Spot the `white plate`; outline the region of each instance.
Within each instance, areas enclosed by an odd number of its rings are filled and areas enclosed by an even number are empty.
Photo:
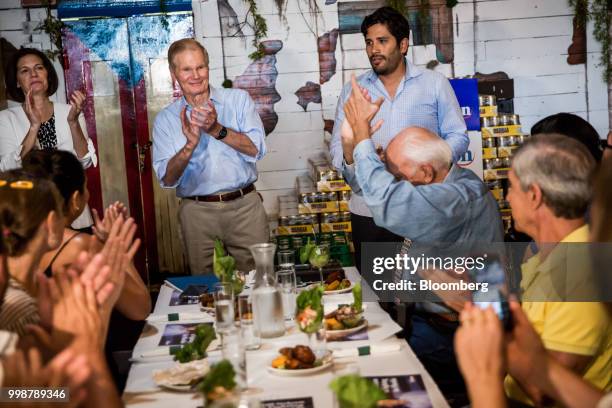
[[[289,377],[294,377],[307,376],[321,372],[327,369],[332,366],[333,360],[331,357],[331,351],[328,351],[324,358],[325,361],[322,365],[308,369],[279,369],[273,368],[270,364],[266,367],[269,372],[275,375]]]
[[[348,335],[358,332],[363,329],[367,327],[368,323],[364,318],[364,320],[362,324],[355,327],[349,329],[335,330],[326,330],[326,335],[327,339],[335,339],[342,338]]]
[[[160,385],[162,384],[158,385],[158,386],[164,389],[180,392],[192,392],[194,393],[199,392],[196,386],[193,389],[191,385],[174,385],[166,384]]]
[[[346,293],[352,291],[352,289],[355,285],[351,282],[350,286],[346,288],[342,289],[335,290],[329,291],[324,291],[324,295],[330,295]]]

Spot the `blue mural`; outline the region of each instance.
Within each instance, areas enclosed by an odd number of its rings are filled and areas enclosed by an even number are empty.
[[[166,51],[170,43],[178,39],[193,36],[192,17],[186,18],[185,13],[165,16],[137,16],[126,19],[105,19],[85,20],[66,22],[67,27],[83,44],[92,53],[96,54],[98,58],[108,63],[113,72],[121,79],[133,87],[143,78],[149,58],[157,58]],[[138,45],[131,50],[128,46],[130,38]],[[174,36],[170,36],[170,25]]]
[[[63,18],[94,17],[125,17],[142,14],[151,13],[157,13],[183,11],[191,11],[191,0],[91,0],[60,0],[58,6],[58,17]]]

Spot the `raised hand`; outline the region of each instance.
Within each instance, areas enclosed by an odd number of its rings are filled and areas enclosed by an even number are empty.
[[[379,110],[385,99],[381,97],[371,103],[371,98],[365,89],[361,88],[357,82],[354,73],[351,78],[352,91],[350,96],[344,107],[345,117],[352,129],[356,137],[355,144],[369,137],[379,130],[383,123],[382,119],[372,126],[369,124]]]
[[[505,355],[503,349],[503,343],[504,335],[502,325],[497,315],[490,306],[484,310],[467,303],[460,315],[461,325],[455,335],[455,348],[458,362],[461,370],[468,383],[475,380],[478,385],[478,379],[488,378],[497,380],[501,385],[505,372]]]
[[[125,281],[127,268],[137,251],[140,245],[140,239],[134,239],[136,234],[137,226],[132,218],[125,220],[121,214],[113,224],[107,241],[101,253],[106,258],[106,263],[110,269],[110,280],[114,285],[114,289],[106,304],[106,308],[112,308],[120,296]]]
[[[70,102],[71,108],[68,114],[67,121],[70,123],[76,123],[80,114],[82,110],[83,105],[86,99],[85,94],[77,90],[72,94],[70,98]]]
[[[187,105],[181,110],[181,117],[182,131],[186,138],[187,138],[187,142],[186,146],[191,149],[195,149],[199,142],[200,138],[200,128],[196,122],[190,121],[187,117]],[[193,117],[193,113],[191,116]]]
[[[96,237],[102,243],[106,242],[112,226],[116,219],[121,215],[125,218],[127,218],[127,209],[123,203],[118,201],[108,206],[105,210],[103,219],[100,218],[96,209],[92,209],[94,221],[93,232]]]
[[[24,111],[30,123],[30,127],[33,128],[38,129],[44,121],[45,114],[42,107],[38,107],[35,105],[32,90],[29,90],[25,96],[24,107]]]

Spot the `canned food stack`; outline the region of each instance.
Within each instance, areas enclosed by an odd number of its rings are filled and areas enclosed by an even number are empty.
[[[296,178],[296,190],[297,196],[278,196],[279,212],[278,226],[276,230],[276,240],[279,249],[292,249],[297,251],[310,240],[319,243],[327,243],[330,247],[330,257],[338,261],[344,266],[354,265],[352,253],[354,251],[351,239],[351,233],[352,229],[348,207],[351,192],[350,188],[324,155],[309,159],[309,175],[300,176]]]
[[[507,200],[508,184],[508,173],[510,169],[512,155],[526,140],[529,136],[522,133],[519,115],[513,114],[497,114],[497,109],[492,108],[496,102],[495,95],[479,95],[481,118],[481,130],[482,134],[484,179],[493,195],[498,202],[504,225],[505,233],[509,230],[512,224],[510,207]]]

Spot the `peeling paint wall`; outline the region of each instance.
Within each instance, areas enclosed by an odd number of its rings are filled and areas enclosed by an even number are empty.
[[[258,89],[258,107],[267,120],[269,154],[258,164],[260,175],[257,187],[264,197],[267,210],[272,215],[277,209],[276,196],[293,191],[296,176],[307,173],[307,159],[327,149],[324,143],[325,128],[329,129],[341,88],[353,72],[357,74],[369,69],[362,35],[350,28],[359,24],[359,10],[384,1],[376,0],[370,4],[362,0],[286,0],[283,18],[279,16],[276,0],[257,0],[259,11],[267,20],[269,40],[274,41],[265,61],[255,64],[247,57],[252,51],[252,28],[241,24],[248,9],[244,0],[193,0],[195,32],[198,38],[208,49],[211,61],[211,83],[218,86],[227,78],[237,82],[240,87]],[[600,46],[592,37],[592,25],[587,26],[587,63],[579,65],[568,65],[566,60],[573,33],[571,11],[566,0],[461,0],[452,10],[452,27],[448,27],[448,16],[432,13],[429,32],[412,34],[418,41],[436,40],[439,45],[411,45],[408,56],[416,65],[424,66],[432,60],[452,57],[452,63],[441,63],[435,68],[449,77],[503,71],[515,80],[515,111],[520,115],[526,132],[538,120],[550,114],[562,111],[574,112],[588,119],[604,137],[608,133],[612,118],[608,100],[612,100],[612,89],[602,83],[599,64]],[[0,0],[0,35],[17,47],[24,45],[46,48],[50,45],[47,36],[24,28],[24,23],[30,21],[29,27],[36,26],[45,16],[45,9],[22,9],[19,0]],[[65,92],[63,82],[55,97],[62,100]],[[452,34],[452,45],[442,38],[448,33]],[[309,5],[317,4],[314,13],[309,10]],[[430,0],[430,4],[437,5],[438,1]]]
[[[571,10],[565,0],[461,0],[452,11],[452,47],[442,41],[444,53],[434,44],[410,46],[408,57],[417,65],[424,66],[431,60],[444,60],[440,55],[453,55],[453,63],[440,63],[435,69],[450,77],[504,71],[515,80],[515,112],[521,115],[524,130],[528,132],[531,125],[545,116],[562,111],[574,112],[589,120],[604,137],[609,129],[608,90],[602,83],[599,62],[600,48],[592,37],[592,25],[587,28],[587,64],[569,66],[566,61],[573,34]],[[286,0],[284,16],[280,18],[275,0],[257,0],[259,11],[268,22],[268,39],[282,41],[282,49],[275,55],[277,76],[274,86],[281,99],[272,105],[279,121],[267,138],[269,153],[258,165],[260,177],[257,186],[264,197],[267,210],[272,214],[277,211],[276,196],[290,193],[294,189],[295,177],[307,173],[307,159],[325,150],[324,129],[333,120],[338,96],[342,86],[353,72],[357,74],[369,69],[362,34],[353,30],[360,23],[364,8],[381,2],[317,0],[315,14],[308,10],[308,0]],[[250,63],[252,31],[248,26],[241,26],[239,31],[230,27],[243,21],[247,6],[243,0],[227,0],[217,1],[198,0],[193,2],[197,36],[211,53],[212,82],[219,84],[226,78],[234,79],[245,72]],[[442,37],[444,30],[434,26],[433,32]]]

